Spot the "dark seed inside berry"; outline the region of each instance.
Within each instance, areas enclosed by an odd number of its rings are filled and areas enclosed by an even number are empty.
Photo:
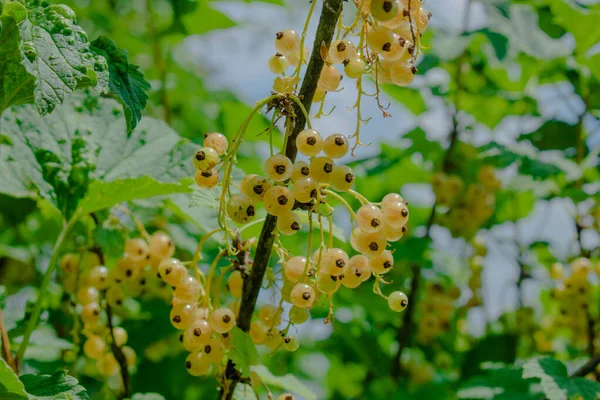
[[[336,47],[338,52],[342,52],[346,50],[346,44],[343,42],[339,42],[341,43],[338,43]]]
[[[212,349],[210,345],[206,345],[204,349],[204,351],[207,355],[208,354],[210,353]]]
[[[391,50],[391,43],[386,43],[382,46],[382,50],[388,52]]]
[[[116,304],[120,306],[121,304],[122,306],[122,300],[118,299],[120,300],[116,300]]]
[[[298,231],[300,228],[300,224],[297,222],[293,222],[291,226],[291,229],[295,231]]]
[[[281,205],[286,205],[288,202],[288,198],[284,195],[282,195],[278,197],[278,203]]]
[[[274,168],[275,172],[280,175],[284,174],[286,171],[286,167],[283,165],[276,165]]]
[[[144,278],[142,278],[139,283],[141,284],[139,285],[145,285],[146,283],[146,279]]]
[[[255,185],[253,188],[254,193],[255,193],[259,195],[263,193],[264,191],[264,189],[262,185]]]
[[[354,180],[354,175],[350,173],[347,173],[345,176],[345,181],[348,183],[352,183]]]
[[[291,338],[289,337],[285,337],[284,340],[285,343],[289,343],[291,340]]]
[[[375,228],[379,227],[381,224],[379,220],[379,219],[376,218],[371,221],[371,226]]]
[[[167,275],[171,273],[172,269],[172,267],[168,267],[165,271],[166,276]]]
[[[330,278],[331,276],[332,281],[336,282],[338,279],[338,277],[336,276],[331,275]]]
[[[404,234],[407,230],[407,227],[405,226],[402,227],[402,231]]]
[[[100,312],[98,309],[94,309],[93,311],[93,315],[97,316],[98,314],[99,316]]]
[[[250,206],[248,207],[246,212],[248,216],[253,217],[251,216],[255,216],[255,210],[254,206]]]
[[[224,321],[222,322],[229,323],[231,321],[231,317],[229,315],[225,315],[226,316],[223,316],[222,320]]]
[[[307,144],[313,146],[311,145],[315,145],[317,141],[316,138],[311,136],[312,137],[308,137],[306,141]]]
[[[302,298],[305,300],[309,300],[311,297],[311,296],[309,292],[305,292],[302,294]]]
[[[201,174],[203,177],[208,178],[212,176],[213,175],[212,171],[205,171],[201,172]]]
[[[345,266],[345,261],[343,259],[339,259],[335,261],[337,262],[335,263],[338,268],[344,268]]]
[[[392,267],[392,263],[390,261],[386,261],[383,265],[385,269],[388,269]]]
[[[224,338],[228,338],[229,337],[229,333],[227,332],[228,333],[223,333],[221,336]]]
[[[355,270],[355,276],[360,277],[362,276],[362,273],[361,272],[357,270],[356,272]]]
[[[289,395],[285,397],[285,400],[293,400],[293,397],[290,395]]]
[[[327,173],[331,173],[333,169],[333,164],[329,163],[326,163],[324,166],[323,170]]]
[[[309,174],[309,167],[305,166],[303,167],[302,167],[300,171],[302,175],[308,176]]]
[[[199,337],[201,336],[201,329],[199,328],[195,328],[193,332],[194,336]]]
[[[179,339],[180,342],[183,342],[184,335],[182,334],[180,334]]]
[[[377,251],[379,248],[378,244],[374,242],[370,243],[368,247],[369,247],[369,249],[373,251]]]
[[[201,161],[205,159],[205,153],[202,151],[198,151],[195,156],[196,160]]]
[[[408,210],[406,209],[402,209],[401,214],[403,217],[407,217],[408,215]]]
[[[383,4],[383,10],[387,13],[388,13],[392,10],[393,6],[393,5],[392,1],[385,1]]]
[[[131,277],[133,275],[133,271],[129,269],[126,270],[126,275],[127,277]]]
[[[334,140],[334,143],[338,146],[343,146],[345,143],[345,139],[340,136],[336,136]]]
[[[401,47],[404,47],[406,43],[406,40],[405,39],[401,37],[402,38],[399,38],[398,42]]]
[[[186,361],[185,364],[186,369],[190,369],[192,365],[190,361]]]
[[[173,317],[173,321],[176,323],[180,323],[181,321],[181,317],[176,315],[176,316]]]

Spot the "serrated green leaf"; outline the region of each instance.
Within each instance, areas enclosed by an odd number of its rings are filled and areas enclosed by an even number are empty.
[[[0,398],[3,399],[8,398],[13,399],[27,399],[27,394],[24,387],[23,383],[19,380],[17,376],[4,359],[0,357]]]
[[[89,399],[86,389],[82,387],[74,377],[68,375],[66,370],[61,370],[51,375],[22,375],[21,379],[25,387],[26,391],[36,399],[43,400],[69,399],[70,400],[85,400]]]
[[[566,400],[580,396],[581,400],[598,400],[600,393],[600,383],[585,379],[580,377],[570,378],[566,366],[560,361],[547,357],[531,359],[523,365],[523,378],[540,378],[542,389],[548,400]]]
[[[148,98],[147,91],[151,88],[150,84],[146,81],[138,66],[129,64],[129,56],[126,50],[118,48],[112,40],[104,36],[101,36],[92,43],[92,49],[95,53],[103,56],[106,60],[108,64],[109,76],[109,87],[111,92],[123,106],[127,125],[127,131],[131,132],[136,126],[142,118],[142,112],[146,105]]]
[[[39,2],[28,2],[24,17],[22,8],[15,0],[9,2],[0,19],[2,26],[0,33],[0,59],[5,60],[0,65],[0,114],[11,105],[34,103],[42,116],[50,112],[77,88],[92,87],[101,93],[108,93],[108,82],[109,78],[107,64],[103,57],[93,54],[85,33],[75,22],[75,13],[66,5],[55,5],[39,6]]]
[[[258,354],[256,348],[249,335],[235,326],[231,332],[232,342],[232,349],[229,353],[229,358],[235,363],[236,367],[244,377],[250,377],[250,367],[258,363]]]
[[[199,188],[195,187],[189,201],[189,206],[192,208],[197,207],[201,207],[207,209],[219,209],[219,204],[220,190],[217,188],[208,189],[204,188]]]
[[[252,371],[258,374],[262,381],[269,386],[274,386],[293,393],[303,397],[307,400],[316,400],[317,398],[316,394],[296,377],[290,374],[288,374],[281,376],[276,376],[264,365],[257,365],[252,367]]]

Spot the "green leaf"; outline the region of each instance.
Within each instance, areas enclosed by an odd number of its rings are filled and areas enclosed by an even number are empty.
[[[570,125],[560,121],[555,121],[553,120],[545,122],[537,131],[529,134],[521,135],[517,140],[528,140],[540,150],[562,150],[576,147],[577,125]]]
[[[566,366],[560,361],[547,357],[531,359],[523,365],[523,378],[540,378],[542,389],[548,400],[567,400],[581,395],[581,400],[597,400],[600,393],[600,383],[585,379],[580,377],[570,378]]]
[[[237,384],[233,394],[233,400],[256,400],[257,397],[251,385],[245,384]]]
[[[215,188],[209,189],[195,187],[190,198],[189,205],[191,207],[201,207],[205,209],[219,209],[219,202],[220,192],[219,188]]]
[[[139,393],[135,393],[131,398],[131,400],[164,400],[165,398],[161,395],[157,393],[144,393],[146,394]]]
[[[554,16],[553,21],[562,27],[573,35],[575,39],[576,50],[580,55],[584,55],[590,48],[596,45],[600,42],[600,31],[597,26],[600,19],[600,10],[596,9],[583,8],[570,0],[548,0]]]
[[[287,374],[282,376],[276,376],[264,365],[257,365],[252,367],[252,371],[258,374],[262,381],[269,386],[274,386],[296,394],[303,397],[307,400],[316,400],[317,398],[316,394],[308,387],[297,378],[291,374]]]
[[[150,84],[145,80],[143,74],[139,71],[139,67],[129,63],[129,56],[126,50],[118,48],[112,40],[104,36],[101,36],[92,43],[92,49],[95,53],[103,56],[106,60],[108,64],[109,76],[109,87],[111,92],[123,106],[127,125],[127,131],[131,132],[136,126],[142,118],[142,110],[145,108],[148,97],[147,91],[151,88]]]
[[[541,161],[539,152],[533,151],[518,145],[506,146],[496,143],[491,143],[480,149],[479,157],[484,161],[500,169],[505,168],[514,163],[518,163],[519,171],[522,174],[531,176],[536,179],[545,179],[559,174],[563,171],[557,165],[551,164],[545,161]]]
[[[477,375],[481,370],[481,364],[485,362],[500,362],[510,364],[514,362],[516,358],[517,337],[510,335],[491,335],[486,337],[466,353],[462,366],[462,371],[461,376],[465,379]]]
[[[499,224],[508,221],[516,221],[527,216],[534,208],[536,197],[533,192],[523,191],[519,192],[509,191],[503,191],[496,194],[496,207],[495,222]]]
[[[25,387],[26,391],[36,399],[43,400],[55,400],[59,399],[80,400],[85,400],[89,399],[87,392],[78,382],[74,377],[68,375],[66,370],[61,370],[51,375],[24,375],[20,377]]]
[[[418,116],[426,110],[426,105],[421,95],[420,91],[413,89],[390,84],[385,84],[380,86],[386,94],[399,102],[414,114]]]
[[[93,87],[101,93],[108,93],[108,68],[104,58],[92,52],[85,32],[75,22],[75,13],[66,5],[54,5],[38,6],[39,2],[27,2],[26,10],[19,2],[12,0],[7,4],[0,19],[1,28],[0,35],[0,59],[5,60],[0,65],[0,114],[11,105],[31,103],[35,103],[38,111],[43,115],[50,112],[77,88]]]
[[[540,400],[540,395],[536,393],[531,393],[530,386],[536,381],[533,379],[523,379],[521,369],[513,368],[502,368],[485,369],[482,374],[474,377],[465,382],[461,387],[457,394],[460,399],[481,399],[506,400],[510,399],[527,400]]]
[[[508,38],[500,33],[494,32],[488,29],[489,28],[485,28],[479,31],[479,32],[483,33],[488,39],[494,48],[495,54],[498,60],[502,60],[506,57],[508,50]]]
[[[244,377],[250,377],[250,366],[258,364],[258,354],[256,348],[249,335],[236,327],[231,331],[232,341],[232,349],[229,354],[230,359],[235,363],[236,367]]]
[[[229,28],[235,26],[235,22],[231,20],[228,16],[222,13],[211,6],[207,0],[199,0],[194,12],[182,16],[181,19],[187,33],[191,35],[200,35],[215,30]]]
[[[190,161],[195,148],[192,144],[184,141],[163,122],[147,118],[128,136],[118,104],[114,100],[88,97],[81,95],[72,96],[70,101],[51,114],[39,119],[30,106],[16,107],[2,116],[2,130],[12,141],[12,146],[0,145],[0,192],[17,197],[40,197],[46,199],[68,218],[82,201],[82,209],[87,212],[132,199],[178,192],[189,192],[190,177],[181,183],[182,178],[191,176],[194,170]]]
[[[20,381],[14,372],[6,362],[3,358],[0,357],[0,398],[5,399],[5,398],[16,399],[27,399],[27,394],[25,391],[23,383]]]

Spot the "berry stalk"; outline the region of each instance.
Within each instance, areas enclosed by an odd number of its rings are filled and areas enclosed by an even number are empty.
[[[240,309],[237,318],[237,326],[247,333],[250,328],[250,324],[262,283],[270,258],[275,237],[275,231],[278,217],[268,215],[263,225],[257,246],[255,257],[250,274],[244,280]],[[324,61],[320,53],[321,44],[330,45],[343,7],[342,0],[324,0],[311,55],[299,94],[303,106],[308,114],[310,110],[321,72],[324,66]],[[307,121],[302,108],[296,103],[294,107],[294,116],[293,128],[286,142],[285,155],[294,163],[298,151],[296,145],[296,138],[303,129]],[[229,359],[226,372],[226,380],[219,398],[223,400],[231,400],[236,385],[240,379],[240,374],[236,372],[233,363]]]

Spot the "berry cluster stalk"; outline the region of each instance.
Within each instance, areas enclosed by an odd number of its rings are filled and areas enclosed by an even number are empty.
[[[268,267],[274,241],[277,218],[269,214],[263,225],[257,246],[255,257],[250,273],[245,277],[241,302],[237,320],[238,327],[248,333],[258,296],[267,267]],[[331,43],[337,23],[342,11],[343,0],[324,0],[311,55],[299,94],[300,98],[305,109],[309,113],[318,82],[324,63],[320,53],[321,46],[323,42],[328,48]],[[292,131],[286,141],[285,154],[293,163],[297,155],[296,140],[297,135],[303,130],[307,120],[299,104],[294,104],[294,115],[287,118],[294,118]],[[227,365],[226,374],[219,397],[222,400],[228,400],[232,399],[235,387],[240,380],[240,374],[235,370],[233,362],[229,360]]]

